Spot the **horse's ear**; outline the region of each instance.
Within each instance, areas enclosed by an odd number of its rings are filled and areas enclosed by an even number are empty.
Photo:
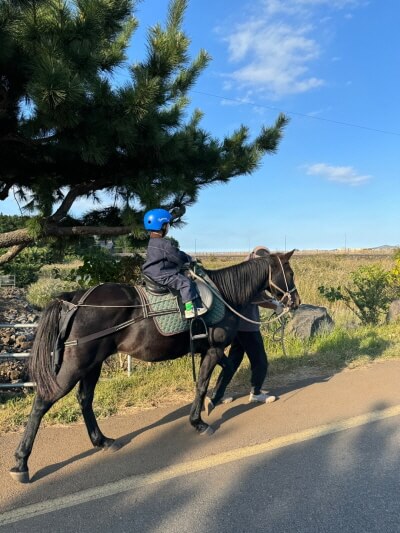
[[[282,260],[285,261],[289,261],[295,251],[295,249],[293,249],[293,250],[283,254],[279,254]]]

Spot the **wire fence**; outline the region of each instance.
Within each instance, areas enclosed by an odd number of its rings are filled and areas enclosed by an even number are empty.
[[[26,359],[30,356],[30,352],[8,352],[4,353],[0,353],[0,361],[3,360],[13,361],[18,360],[22,360]],[[0,383],[0,389],[20,388],[35,387],[35,382],[29,382],[17,381],[15,382]],[[37,323],[16,324],[0,323],[0,328],[19,329],[37,328]]]
[[[31,352],[2,352],[0,355],[0,361],[3,360],[9,361],[22,360],[29,358]],[[16,382],[12,382],[0,383],[0,389],[23,388],[32,388],[37,385],[33,382],[14,381]],[[0,328],[19,329],[37,328],[37,323],[18,324],[0,323]],[[132,356],[128,354],[127,359],[127,375],[131,377],[132,371]]]

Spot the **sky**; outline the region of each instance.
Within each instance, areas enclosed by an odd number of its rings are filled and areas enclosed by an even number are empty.
[[[400,244],[400,171],[400,34],[398,27],[400,16],[400,1],[394,0],[189,0],[183,27],[192,40],[190,50],[193,58],[202,47],[211,55],[212,61],[189,94],[192,108],[200,108],[204,113],[201,125],[214,136],[223,138],[243,124],[249,127],[253,139],[264,125],[272,125],[281,111],[291,118],[276,154],[264,156],[258,168],[252,175],[235,178],[226,185],[216,185],[202,191],[196,204],[187,209],[184,228],[171,230],[171,234],[185,251],[246,251],[257,245],[265,245],[273,250],[359,248]],[[141,0],[136,11],[140,26],[134,35],[129,50],[129,61],[136,62],[144,57],[147,27],[166,20],[168,0]],[[0,208],[3,213],[17,212],[8,200]]]

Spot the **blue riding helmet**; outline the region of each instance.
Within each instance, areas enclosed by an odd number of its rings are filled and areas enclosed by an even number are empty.
[[[165,209],[157,208],[158,209],[153,209],[147,212],[144,216],[144,226],[146,230],[150,230],[157,231],[161,230],[163,225],[170,222],[173,216]]]

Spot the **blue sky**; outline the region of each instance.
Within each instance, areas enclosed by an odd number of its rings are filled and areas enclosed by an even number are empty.
[[[198,203],[187,211],[184,228],[171,231],[183,250],[244,251],[261,244],[274,249],[319,249],[372,247],[387,244],[400,245],[399,174],[400,152],[400,34],[398,27],[400,4],[397,0],[213,0],[190,0],[183,25],[192,41],[191,49],[193,56],[204,47],[213,59],[190,94],[192,107],[199,107],[205,114],[201,125],[218,138],[231,133],[241,124],[247,125],[255,137],[263,124],[271,125],[281,110],[292,118],[277,153],[263,158],[259,168],[253,175],[236,178],[227,185],[214,186],[201,192]],[[143,57],[146,28],[165,19],[168,0],[143,0],[136,8],[140,26],[133,38],[129,52],[130,60],[135,61]],[[12,212],[11,202],[4,202],[1,212]]]

